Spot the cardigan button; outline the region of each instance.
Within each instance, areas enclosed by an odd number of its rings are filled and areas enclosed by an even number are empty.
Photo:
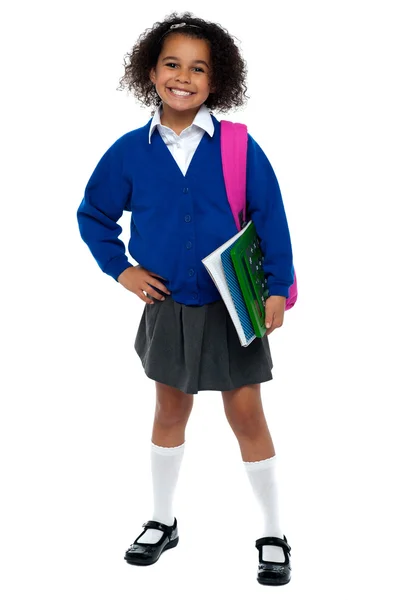
[[[189,240],[186,244],[186,248],[189,249],[192,247],[192,242],[190,241]]]
[[[185,222],[189,222],[191,221],[191,217],[190,215],[186,215],[185,218]]]
[[[187,194],[189,190],[186,186],[184,189],[183,187],[183,193],[186,194]]]
[[[195,272],[195,270],[193,269],[189,269],[188,274],[190,275],[188,276],[193,276]]]

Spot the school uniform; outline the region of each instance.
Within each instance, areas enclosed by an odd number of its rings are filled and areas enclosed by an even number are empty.
[[[202,390],[227,390],[272,379],[273,365],[267,336],[255,340],[247,347],[242,347],[231,319],[218,291],[201,260],[237,232],[224,184],[220,144],[220,123],[203,104],[191,125],[178,136],[160,123],[160,108],[145,126],[124,134],[102,156],[89,179],[77,215],[81,237],[85,241],[101,269],[115,279],[130,265],[123,242],[118,237],[122,231],[117,222],[125,209],[132,213],[128,253],[144,268],[158,274],[171,293],[165,300],[145,305],[135,340],[135,347],[148,377],[192,394]],[[252,137],[248,134],[247,173],[247,218],[254,222],[265,258],[263,267],[267,276],[270,295],[288,296],[289,287],[293,284],[293,268],[290,235],[277,179],[265,154]]]

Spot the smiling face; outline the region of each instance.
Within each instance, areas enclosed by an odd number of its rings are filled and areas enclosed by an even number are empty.
[[[170,116],[176,118],[189,117],[193,119],[199,108],[206,100],[212,90],[210,86],[211,66],[211,55],[209,46],[206,40],[188,37],[183,34],[173,34],[166,37],[156,65],[150,72],[150,79],[155,84],[157,92],[163,103],[163,109]]]

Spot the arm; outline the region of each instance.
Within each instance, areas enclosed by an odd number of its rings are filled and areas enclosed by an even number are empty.
[[[92,254],[103,272],[118,280],[118,276],[127,268],[132,266],[128,260],[124,243],[118,238],[123,229],[117,223],[129,201],[131,193],[131,183],[125,175],[122,149],[122,145],[118,140],[107,150],[98,163],[86,186],[83,199],[77,211],[77,217],[81,237],[88,246]]]
[[[289,289],[294,280],[293,273],[293,262],[291,242],[289,230],[278,181],[271,165],[264,152],[252,137],[248,134],[247,169],[247,220],[252,219],[261,242],[261,249],[264,255],[264,269],[268,282],[270,296],[282,296],[288,299]]]

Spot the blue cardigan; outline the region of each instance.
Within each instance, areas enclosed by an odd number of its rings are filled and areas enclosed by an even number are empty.
[[[205,132],[184,177],[156,128],[149,145],[148,137],[151,118],[145,126],[124,134],[106,151],[95,168],[87,184],[77,214],[80,233],[102,271],[115,279],[132,264],[127,257],[124,243],[119,239],[122,229],[118,222],[124,210],[131,212],[130,237],[128,248],[130,256],[142,266],[166,279],[165,283],[175,301],[187,305],[200,306],[220,299],[220,294],[201,261],[205,257],[237,232],[235,223],[226,194],[222,168],[220,142],[220,122],[212,115],[215,128],[213,138]],[[277,179],[267,157],[249,134],[248,139],[247,174],[247,221],[253,219],[265,258],[264,268],[268,281],[270,294],[288,297],[288,290],[293,281],[293,262],[290,236],[285,212]]]

